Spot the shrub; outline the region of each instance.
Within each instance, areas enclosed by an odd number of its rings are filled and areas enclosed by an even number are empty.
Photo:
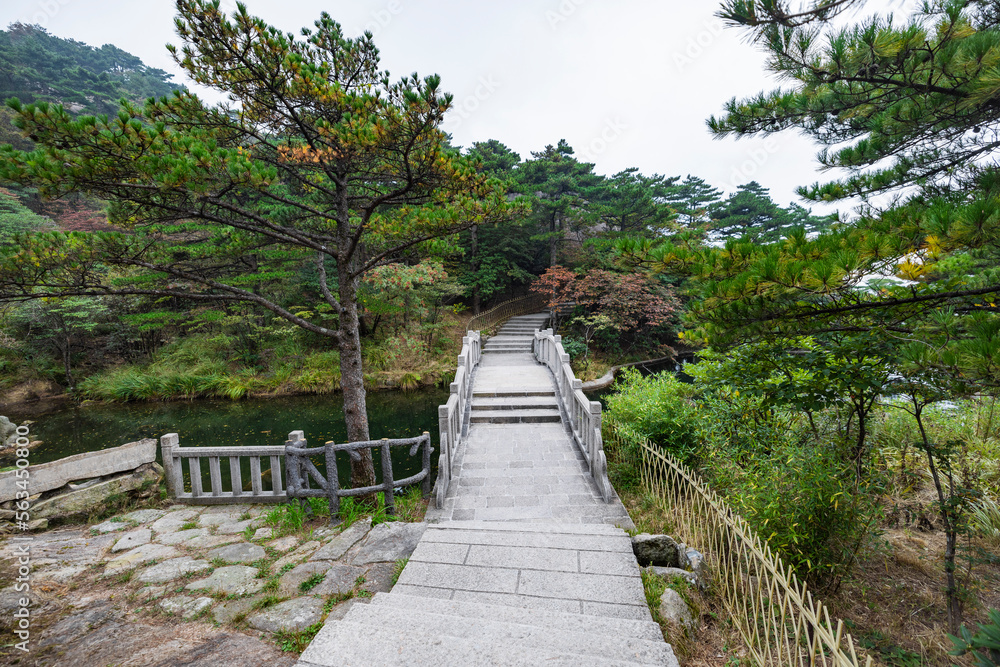
[[[783,442],[774,439],[768,452],[760,451],[748,456],[743,451],[736,457],[717,442],[711,451],[711,484],[748,523],[800,576],[832,585],[850,570],[855,556],[877,521],[877,495],[864,486],[856,488],[853,470],[834,447],[802,443],[790,438]]]
[[[606,397],[609,420],[639,438],[645,438],[665,449],[680,460],[689,462],[697,458],[701,448],[701,428],[698,408],[691,399],[692,388],[676,379],[672,374],[666,373],[644,376],[634,369],[625,369],[612,394]]]
[[[586,343],[582,339],[571,337],[564,337],[562,340],[562,345],[564,350],[570,357],[573,360],[586,355],[588,350]]]
[[[961,637],[949,636],[955,648],[950,654],[960,656],[971,652],[974,659],[976,667],[988,667],[1000,665],[1000,610],[992,609],[988,611],[989,623],[978,625],[978,631],[973,634],[964,626],[960,630]]]

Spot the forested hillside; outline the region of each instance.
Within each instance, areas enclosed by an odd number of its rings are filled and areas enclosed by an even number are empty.
[[[5,100],[15,96],[23,102],[48,102],[62,104],[71,112],[85,114],[115,114],[120,98],[139,102],[149,97],[166,95],[178,88],[167,72],[144,65],[140,59],[110,44],[97,48],[72,39],[65,39],[50,34],[42,27],[15,23],[0,33],[0,98]]]
[[[165,71],[145,66],[140,59],[110,44],[97,48],[78,41],[54,36],[41,27],[15,23],[0,33],[0,101],[16,98],[23,102],[62,104],[72,115],[116,114],[121,99],[140,102],[152,96],[164,96],[180,88]],[[53,201],[41,198],[35,188],[4,182],[0,195],[0,243],[17,232],[55,228],[82,231],[107,229],[103,202],[75,193]],[[34,143],[13,125],[15,113],[5,105],[0,108],[0,144],[9,144],[21,150],[31,150]]]

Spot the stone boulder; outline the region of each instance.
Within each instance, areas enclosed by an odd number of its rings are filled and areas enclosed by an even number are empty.
[[[256,568],[240,565],[218,567],[209,577],[191,583],[186,586],[186,590],[197,591],[208,591],[221,594],[242,596],[258,592],[264,587],[264,580],[257,577],[258,572]]]
[[[0,448],[13,447],[16,440],[16,431],[17,425],[13,424],[6,416],[0,416]]]
[[[660,602],[659,611],[662,618],[669,623],[677,625],[687,630],[694,630],[697,626],[697,621],[683,597],[675,590],[669,588],[664,591],[660,598]]]
[[[645,567],[650,565],[664,567],[683,568],[687,560],[686,554],[682,557],[683,552],[676,541],[666,535],[653,535],[644,533],[632,537],[632,548],[639,565]]]
[[[33,519],[84,517],[106,508],[112,498],[127,495],[142,495],[138,493],[144,488],[155,490],[154,485],[162,478],[163,470],[159,463],[143,464],[132,472],[115,476],[81,488],[64,492],[58,492],[53,496],[35,503],[30,510]]]
[[[380,562],[392,562],[409,557],[413,552],[427,527],[426,523],[387,522],[379,524],[370,530],[357,547],[351,561],[352,565],[364,565]]]
[[[368,516],[356,522],[337,535],[328,543],[318,550],[309,559],[314,561],[323,560],[339,560],[355,544],[367,535],[371,528],[371,520]]]
[[[322,620],[324,601],[313,597],[298,597],[268,608],[251,616],[247,620],[249,625],[253,628],[267,632],[275,633],[280,631],[291,632],[299,632]]]
[[[696,573],[688,571],[683,569],[670,567],[651,566],[652,572],[668,581],[678,577],[685,580],[691,585],[698,585],[698,579]]]

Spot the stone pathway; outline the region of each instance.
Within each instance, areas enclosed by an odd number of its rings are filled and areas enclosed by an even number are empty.
[[[21,665],[224,665],[228,667],[294,664],[294,659],[276,648],[272,633],[301,631],[329,617],[340,617],[357,600],[367,601],[373,594],[390,590],[398,570],[397,561],[410,555],[428,525],[424,523],[383,523],[372,527],[368,517],[345,529],[326,527],[279,537],[264,522],[265,507],[231,506],[210,507],[175,506],[165,510],[138,510],[88,528],[66,528],[35,534],[30,541],[33,633],[30,655],[25,656],[8,647],[0,649],[0,663],[19,657]],[[23,595],[13,582],[0,590],[0,615],[9,620]],[[2,572],[12,572],[22,543],[9,540],[0,545]],[[188,623],[197,619],[216,622],[223,630],[204,623]]]
[[[534,331],[545,325],[546,314],[513,318],[485,345],[483,359],[475,372],[468,438],[461,452],[443,507],[427,510],[430,523],[391,593],[378,593],[369,605],[352,607],[342,619],[329,619],[295,667],[391,665],[678,665],[675,656],[648,612],[638,565],[624,527],[633,527],[621,502],[604,503],[590,479],[586,464],[562,422],[551,375],[530,353]]]

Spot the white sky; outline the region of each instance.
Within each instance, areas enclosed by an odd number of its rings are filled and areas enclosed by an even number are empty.
[[[310,25],[325,10],[353,36],[371,29],[382,54],[382,66],[397,78],[413,72],[442,75],[442,87],[455,95],[455,108],[445,126],[459,146],[496,138],[525,157],[565,137],[580,159],[596,163],[597,173],[611,174],[634,165],[646,174],[697,175],[728,192],[753,179],[762,183],[781,206],[797,200],[794,188],[829,177],[817,172],[816,148],[809,140],[790,131],[770,138],[713,140],[704,120],[721,112],[725,101],[776,87],[764,68],[764,57],[735,29],[725,29],[715,16],[717,0],[506,0],[502,2],[459,0],[248,0],[249,11],[288,32]],[[110,43],[141,58],[146,64],[175,73],[175,81],[189,85],[164,48],[165,43],[181,44],[173,29],[174,3],[168,0],[4,0],[0,6],[0,28],[16,21],[41,24],[53,34],[97,46]],[[902,0],[879,0],[868,5],[900,5]],[[224,8],[235,8],[234,0],[221,0]]]

